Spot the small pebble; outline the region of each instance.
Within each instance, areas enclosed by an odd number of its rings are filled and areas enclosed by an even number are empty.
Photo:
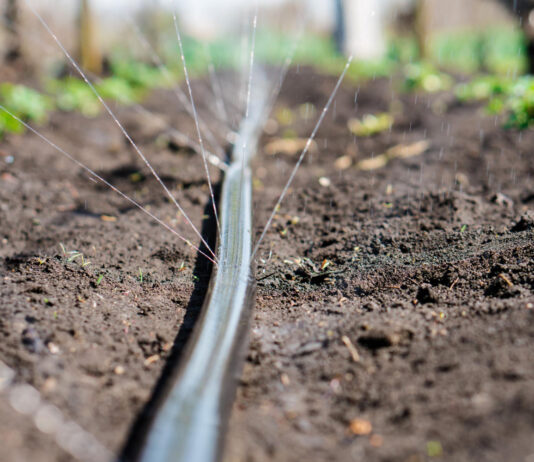
[[[328,187],[331,185],[331,181],[329,178],[325,177],[320,177],[318,181],[320,185],[324,187]]]
[[[286,373],[282,373],[280,378],[281,382],[284,386],[289,386],[291,382],[289,377]]]
[[[60,353],[60,349],[57,345],[52,342],[49,342],[47,345],[49,350],[51,354],[58,354]]]
[[[125,372],[125,368],[123,366],[119,365],[114,368],[114,373],[117,375],[123,375]]]
[[[340,157],[336,159],[335,164],[334,164],[336,169],[341,170],[345,170],[349,168],[352,164],[352,160],[350,156],[346,155]]]
[[[372,423],[367,420],[357,418],[352,420],[350,424],[350,428],[351,432],[355,435],[367,435],[371,434],[372,430]]]

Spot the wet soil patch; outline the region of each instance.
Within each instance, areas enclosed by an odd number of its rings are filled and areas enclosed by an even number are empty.
[[[531,362],[534,339],[534,238],[533,132],[505,131],[477,105],[453,105],[451,95],[400,94],[395,79],[358,84],[345,82],[258,254],[258,289],[250,344],[228,434],[226,461],[460,461],[525,461],[534,451],[534,367]],[[16,381],[32,384],[48,400],[118,454],[153,391],[179,331],[178,355],[198,307],[192,300],[206,282],[207,267],[198,268],[197,257],[178,240],[30,134],[5,139],[0,146],[0,276],[1,280],[0,359],[16,371]],[[90,119],[58,112],[42,130],[65,149],[168,222],[195,243],[199,241],[106,116]],[[266,147],[275,140],[308,136],[337,79],[302,68],[289,74],[255,163],[255,216],[258,237],[297,158],[297,154],[269,154]],[[204,222],[208,194],[201,158],[174,142],[163,127],[126,108],[118,108],[120,116],[197,226]],[[49,436],[35,431],[32,420],[13,411],[5,394],[0,397],[0,424],[5,460],[71,461]],[[396,121],[391,130],[365,139],[355,139],[346,126],[350,118],[393,109]],[[169,92],[157,92],[146,105],[162,114],[166,122],[194,136],[194,125],[170,101]],[[419,155],[390,156],[381,168],[363,171],[360,164],[401,146],[400,151],[421,141],[429,144]],[[84,256],[72,259],[74,249]]]
[[[402,95],[394,81],[379,80],[360,87],[344,86],[317,137],[317,148],[306,162],[260,251],[257,309],[253,324],[251,346],[234,409],[226,461],[424,461],[428,460],[467,461],[527,460],[534,452],[530,436],[534,429],[534,369],[531,362],[534,343],[534,235],[532,225],[533,132],[506,131],[478,105],[458,106],[450,95]],[[310,101],[319,112],[336,80],[311,76],[304,70],[289,77],[278,104],[296,111],[291,125],[264,139],[266,144],[290,129],[304,138],[312,131],[315,117],[299,117],[297,106]],[[259,177],[256,208],[257,221],[263,224],[297,155],[280,154],[262,157],[255,170]],[[348,119],[392,109],[397,113],[392,130],[366,139],[354,139],[347,129]],[[361,170],[361,161],[376,158],[395,146],[409,146],[419,142],[429,143],[423,154],[391,159],[381,169]],[[286,171],[285,175],[270,173],[276,169]]]
[[[1,144],[0,217],[1,226],[0,269],[1,286],[0,359],[16,371],[16,383],[30,383],[41,392],[42,398],[57,406],[67,418],[79,424],[114,452],[119,453],[133,424],[149,399],[168,358],[179,355],[201,306],[209,280],[210,265],[175,236],[59,154],[34,135],[7,137]],[[86,119],[80,115],[56,113],[42,130],[45,135],[197,245],[201,242],[109,118],[103,115],[94,119]],[[209,217],[205,210],[208,194],[201,157],[186,149],[169,148],[167,132],[162,126],[148,127],[143,116],[136,116],[129,108],[117,108],[121,120],[133,127],[132,135],[199,230]],[[3,395],[0,422],[4,439],[1,460],[72,460],[52,438],[36,431],[32,419],[8,410],[8,396]],[[160,111],[161,116],[188,130],[191,125],[186,116],[167,103]],[[154,101],[172,97],[166,92],[153,94]]]

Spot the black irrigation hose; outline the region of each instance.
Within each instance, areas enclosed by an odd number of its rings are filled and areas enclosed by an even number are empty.
[[[146,436],[146,440],[139,459],[144,462],[213,462],[220,459],[225,426],[235,393],[236,375],[241,365],[242,350],[246,339],[249,316],[253,304],[254,280],[251,265],[252,239],[252,187],[250,161],[255,152],[267,109],[268,89],[263,74],[257,73],[254,77],[254,99],[250,100],[249,116],[243,120],[223,182],[219,211],[221,224],[221,232],[217,254],[219,262],[211,281],[208,297],[176,379],[159,407]]]

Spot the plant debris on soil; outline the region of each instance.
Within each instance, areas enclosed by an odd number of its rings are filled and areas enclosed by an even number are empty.
[[[499,120],[485,114],[483,102],[459,103],[451,91],[403,94],[395,79],[377,79],[361,86],[345,81],[258,254],[256,306],[251,326],[250,345],[230,423],[224,461],[314,461],[526,461],[534,452],[534,363],[534,192],[533,131],[505,130]],[[1,280],[0,359],[17,372],[16,382],[33,384],[47,400],[118,454],[159,377],[169,354],[179,354],[193,325],[208,282],[209,268],[171,235],[30,134],[6,137],[0,146],[0,276]],[[43,132],[197,243],[184,220],[135,158],[135,154],[108,118],[55,113]],[[292,117],[269,120],[262,146],[279,146],[255,158],[255,219],[258,237],[300,152],[277,140],[307,138],[337,79],[302,67],[289,73],[274,113],[287,109]],[[148,127],[134,113],[119,108],[127,127],[198,227],[202,226],[209,197],[200,156],[161,141],[161,129]],[[71,461],[49,436],[36,431],[30,419],[10,409],[8,395],[0,395],[0,429],[3,461]],[[351,133],[348,121],[382,113],[394,114],[392,126],[360,139]],[[193,128],[189,120],[168,103],[169,91],[157,90],[146,104],[180,129]]]

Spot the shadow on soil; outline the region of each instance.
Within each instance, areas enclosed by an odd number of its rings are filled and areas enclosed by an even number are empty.
[[[171,353],[149,400],[138,416],[129,434],[124,446],[119,461],[124,462],[132,462],[140,459],[142,449],[146,440],[146,436],[156,414],[159,406],[163,402],[173,383],[176,376],[189,339],[200,315],[203,304],[208,291],[213,264],[198,253],[193,274],[197,277],[191,298],[188,304],[183,322],[175,339]],[[216,249],[217,239],[216,232],[217,224],[213,214],[213,208],[210,200],[204,210],[204,214],[210,218],[203,221],[201,232],[202,236],[212,249]],[[219,197],[221,185],[219,184],[213,188],[217,203]],[[199,248],[202,252],[210,254],[205,245],[201,243]]]

